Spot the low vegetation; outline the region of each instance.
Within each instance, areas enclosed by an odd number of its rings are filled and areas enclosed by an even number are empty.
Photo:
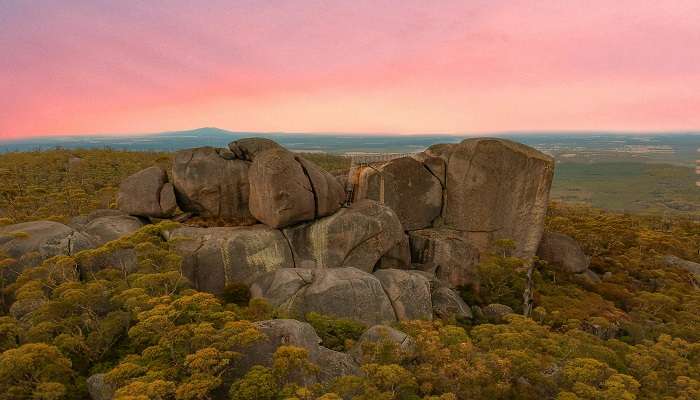
[[[273,307],[257,298],[249,302],[245,288],[233,287],[221,298],[194,290],[180,272],[182,260],[160,234],[173,223],[149,225],[131,235],[77,255],[54,257],[22,273],[16,282],[3,287],[3,307],[0,317],[0,399],[86,399],[86,378],[104,372],[106,381],[117,388],[116,399],[341,399],[592,399],[699,399],[700,391],[700,292],[688,272],[661,265],[657,257],[669,254],[699,262],[700,224],[684,217],[645,216],[613,213],[583,206],[552,203],[547,222],[548,229],[573,236],[591,257],[591,269],[604,279],[600,283],[556,273],[541,261],[534,265],[534,307],[531,317],[510,314],[503,323],[436,321],[407,321],[396,326],[417,340],[413,357],[394,357],[398,349],[385,349],[364,360],[362,376],[348,376],[323,384],[304,384],[303,376],[319,368],[310,362],[306,350],[291,346],[279,346],[271,366],[257,366],[240,375],[232,374],[245,348],[263,338],[252,322],[275,317]],[[106,150],[83,152],[57,151],[42,153],[43,165],[35,153],[2,155],[0,162],[3,219],[20,222],[50,217],[61,220],[111,204],[117,183],[125,176],[152,163],[169,163],[166,154],[117,152]],[[483,280],[478,293],[465,287],[461,293],[470,305],[507,304],[520,313],[526,274],[516,266],[522,263],[508,255],[509,243],[503,241],[498,251],[478,268]],[[351,350],[365,327],[354,322],[311,313],[306,317],[327,347],[341,351]],[[137,253],[138,269],[130,273],[114,267],[80,278],[79,264],[125,249]],[[77,155],[91,167],[76,171],[67,160]]]

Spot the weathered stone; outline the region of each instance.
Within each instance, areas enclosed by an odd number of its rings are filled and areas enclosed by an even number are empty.
[[[86,381],[86,386],[91,399],[94,400],[112,400],[116,391],[116,389],[113,385],[106,382],[105,378],[106,374],[104,373],[100,373],[89,376]]]
[[[315,214],[315,219],[333,214],[341,207],[345,200],[345,191],[343,187],[334,176],[319,167],[313,163],[299,156],[295,156],[296,160],[300,163],[311,184],[316,205]]]
[[[459,319],[471,319],[473,316],[470,308],[454,290],[444,286],[433,289],[432,296],[432,301],[433,311],[436,317],[443,319],[450,319],[454,318]]]
[[[242,160],[253,161],[256,155],[270,149],[282,149],[282,146],[270,139],[264,138],[244,138],[231,142],[228,146],[230,150],[235,156],[235,158]]]
[[[379,259],[375,269],[410,269],[411,265],[411,252],[408,235],[404,234],[402,240]]]
[[[546,261],[554,267],[568,273],[584,273],[588,268],[590,260],[584,253],[580,245],[572,238],[564,234],[553,232],[545,232],[542,237],[537,253],[538,257]]]
[[[345,193],[343,188],[333,176],[311,162],[280,147],[266,150],[256,156],[250,170],[250,211],[257,219],[270,226],[280,228],[331,214],[338,210],[344,201]]]
[[[235,283],[248,285],[264,273],[281,268],[292,268],[294,263],[288,243],[280,231],[261,225],[245,227],[216,227],[210,228],[184,227],[176,229],[166,235],[168,240],[173,241],[175,251],[183,257],[183,273],[198,290],[218,294],[222,293],[227,285]]]
[[[292,316],[302,319],[307,313],[312,312],[343,318],[348,318],[368,325],[395,321],[396,319],[391,303],[380,282],[375,276],[354,268],[335,268],[333,269],[313,269],[306,272],[290,271],[282,269],[269,273],[277,276],[262,276],[251,286],[251,296],[269,299],[273,304],[279,305],[282,310]]]
[[[446,178],[446,197],[443,212],[443,219],[446,226],[466,233],[467,240],[482,251],[489,251],[494,240],[503,238],[512,239],[517,244],[513,256],[531,259],[535,254],[542,235],[550,188],[553,176],[554,162],[552,158],[530,147],[507,140],[488,138],[466,139],[443,153],[449,155]]]
[[[279,307],[292,300],[301,289],[312,283],[314,276],[313,269],[297,268],[284,268],[278,270],[273,273],[267,273],[257,278],[250,288],[251,297],[256,298],[265,298],[273,307]]]
[[[412,337],[405,333],[386,325],[374,325],[364,332],[349,352],[357,363],[375,362],[373,358],[376,353],[382,353],[386,352],[385,347],[390,346],[394,352],[392,361],[398,363],[407,361],[416,357],[416,342]]]
[[[171,205],[161,201],[162,197],[166,199],[169,195],[168,190],[172,190],[172,186],[165,187],[165,193],[162,192],[168,180],[166,171],[160,167],[154,166],[145,169],[134,174],[125,179],[121,184],[117,197],[117,204],[119,209],[128,214],[145,217],[165,218],[171,216],[175,209]],[[165,209],[162,208],[162,204],[169,207]]]
[[[392,269],[383,269],[374,273],[381,283],[384,290],[388,296],[397,319],[402,320],[432,320],[433,315],[431,299],[431,289],[429,280],[422,275],[412,271]]]
[[[1,275],[7,282],[11,282],[27,267],[35,265],[48,258],[61,254],[66,255],[71,253],[71,244],[69,238],[76,232],[71,228],[58,222],[46,221],[34,221],[0,227],[0,252],[10,258],[15,260],[12,264],[2,269]]]
[[[297,223],[311,220],[315,218],[315,197],[311,183],[300,163],[295,158],[293,154],[283,149],[270,149],[259,154],[251,166],[249,175],[250,185],[250,211],[257,219],[271,227],[280,228]]]
[[[438,280],[442,281],[453,287],[477,283],[478,278],[476,269],[480,260],[480,251],[468,242],[464,233],[449,229],[439,228],[437,229],[426,229],[409,232],[412,262],[421,264],[421,269],[434,273]]]
[[[367,272],[372,272],[379,259],[403,239],[403,232],[396,214],[389,208],[371,200],[364,200],[352,204],[349,208],[345,208],[332,215],[313,222],[285,229],[284,233],[292,246],[296,268],[329,268],[354,267]]]
[[[374,167],[367,167],[361,171],[355,199],[372,199],[387,205],[395,211],[405,230],[413,230],[429,227],[436,218],[440,215],[442,207],[442,186],[439,180],[420,162],[410,157],[402,157]]]
[[[678,257],[671,255],[667,255],[662,258],[662,264],[668,266],[673,267],[680,268],[688,272],[693,275],[695,281],[700,284],[700,263],[696,263],[691,261],[682,259]]]
[[[438,179],[442,187],[444,188],[446,183],[445,181],[446,177],[446,160],[441,157],[433,155],[429,150],[414,154],[410,157],[423,164],[426,169]]]
[[[208,147],[177,151],[174,159],[172,173],[172,179],[178,204],[182,210],[192,212],[206,218],[216,218],[232,221],[240,225],[248,225],[256,222],[249,210],[249,185],[248,174],[250,163],[246,161],[236,160],[228,150]]]
[[[512,308],[506,305],[496,303],[490,304],[481,308],[484,317],[490,322],[497,323],[501,323],[505,321],[504,317],[510,314],[513,314],[514,312]]]
[[[359,367],[348,354],[337,352],[320,346],[321,340],[311,326],[307,323],[290,319],[279,319],[275,320],[255,322],[255,327],[265,335],[265,339],[254,343],[240,350],[242,357],[236,360],[236,369],[242,374],[254,365],[260,365],[268,367],[272,366],[273,356],[278,347],[286,345],[299,347],[305,349],[308,353],[309,360],[320,368],[317,374],[309,379],[300,379],[300,377],[292,377],[299,379],[299,383],[310,384],[321,382],[328,382],[340,376],[359,375]]]
[[[107,213],[102,213],[107,216],[99,216],[91,220],[76,233],[71,238],[73,248],[71,254],[90,248],[97,248],[109,242],[130,234],[140,229],[144,225],[142,221],[135,217],[123,214],[111,215]],[[108,254],[87,258],[81,257],[79,261],[81,273],[84,277],[88,274],[109,267],[117,268],[128,273],[136,270],[138,266],[136,252],[132,249],[118,249]]]
[[[165,183],[161,189],[159,201],[160,205],[163,215],[170,216],[174,214],[177,209],[177,202],[173,183],[167,182],[169,183]]]

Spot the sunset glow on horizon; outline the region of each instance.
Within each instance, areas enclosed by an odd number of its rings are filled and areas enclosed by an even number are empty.
[[[6,0],[0,3],[0,139],[50,135],[154,132],[211,126],[238,131],[444,133],[555,130],[673,131],[700,129],[700,1],[692,0],[665,2],[640,0],[538,1],[388,1],[181,1],[38,1]]]

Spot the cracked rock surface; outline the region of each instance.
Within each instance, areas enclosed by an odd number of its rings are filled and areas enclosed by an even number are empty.
[[[178,151],[174,158],[172,172],[172,181],[175,191],[177,202],[183,211],[192,212],[203,217],[220,219],[234,222],[240,225],[249,225],[256,222],[249,210],[249,187],[248,174],[250,162],[235,159],[235,155],[226,149],[218,149],[210,147],[197,148]]]
[[[371,274],[352,268],[316,269],[300,269],[280,269],[258,279],[251,287],[251,296],[268,299],[273,305],[278,306],[291,316],[302,318],[308,313],[313,311],[321,314],[350,319],[369,325],[387,323],[396,321],[396,316],[389,298],[385,292],[379,279]]]
[[[308,221],[331,214],[338,210],[341,206],[345,196],[344,189],[333,176],[314,164],[280,147],[273,147],[256,155],[249,172],[250,190],[250,210],[253,216],[267,225],[276,228],[282,228],[298,223]]]

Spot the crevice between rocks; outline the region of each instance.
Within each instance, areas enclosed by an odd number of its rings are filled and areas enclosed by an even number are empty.
[[[300,160],[298,156],[295,156],[294,159],[300,166],[309,183],[314,200],[314,219],[318,219],[319,215],[318,211],[319,205],[318,196],[317,192],[310,175],[308,171],[304,165]]]

